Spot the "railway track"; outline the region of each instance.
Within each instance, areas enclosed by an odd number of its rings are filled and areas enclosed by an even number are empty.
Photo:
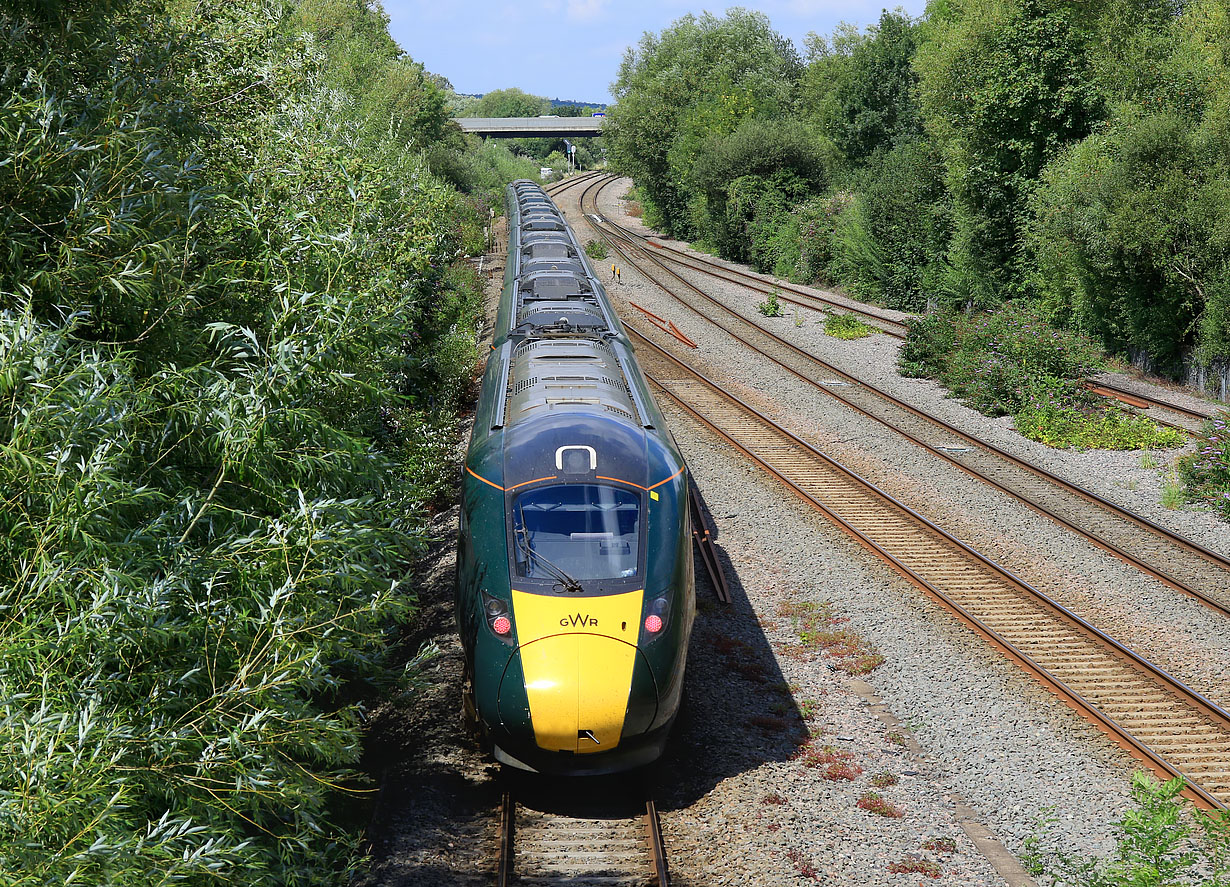
[[[585,183],[589,183],[600,177],[605,177],[609,175],[600,171],[590,171],[563,179],[544,189],[552,198],[569,190],[578,185]]]
[[[603,780],[600,787],[587,783],[585,790],[510,782],[502,795],[500,817],[500,856],[497,875],[498,887],[668,887],[669,881],[665,850],[656,804],[650,796],[637,789]]]
[[[630,245],[654,254],[674,265],[739,285],[754,292],[766,295],[776,292],[780,301],[824,313],[852,313],[889,336],[903,340],[907,336],[907,327],[903,322],[872,310],[825,298],[788,283],[774,281],[697,256],[644,236],[608,219],[603,221]],[[1193,431],[1192,421],[1199,423],[1215,415],[1216,409],[1194,409],[1169,400],[1138,392],[1109,381],[1101,380],[1087,384],[1089,390],[1139,409],[1149,411],[1148,416],[1161,424],[1189,433]],[[603,184],[616,181],[612,175]]]
[[[1062,478],[1013,455],[907,403],[831,365],[747,319],[655,260],[655,256],[639,248],[644,263],[656,264],[661,274],[655,275],[631,256],[637,245],[619,239],[616,234],[587,214],[590,225],[603,234],[630,264],[682,304],[802,382],[896,432],[914,444],[1014,498],[1110,554],[1223,615],[1230,617],[1230,559]],[[683,288],[715,309],[704,311],[674,291]],[[594,182],[582,197],[593,199]],[[661,273],[674,278],[672,284],[663,283]]]
[[[1230,801],[1230,714],[973,549],[700,374],[625,322],[641,346],[639,354],[643,369],[653,385],[680,408],[745,455],[1008,656],[1161,776],[1186,776],[1189,796],[1204,808],[1223,809]]]

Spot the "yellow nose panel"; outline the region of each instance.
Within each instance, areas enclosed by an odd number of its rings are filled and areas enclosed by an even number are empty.
[[[635,656],[644,591],[603,597],[571,599],[513,591],[513,604],[531,718],[537,746],[550,750],[592,754],[617,747],[627,708]]]

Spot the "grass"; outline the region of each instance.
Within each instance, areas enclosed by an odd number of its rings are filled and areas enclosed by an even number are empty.
[[[866,337],[880,330],[862,321],[853,313],[830,314],[824,321],[824,332],[828,336],[843,340],[849,340]]]
[[[1166,508],[1172,510],[1180,508],[1186,502],[1186,489],[1176,474],[1170,473],[1164,481],[1161,496],[1161,504]]]

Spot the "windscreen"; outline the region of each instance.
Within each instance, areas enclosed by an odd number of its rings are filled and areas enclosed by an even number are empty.
[[[537,488],[522,493],[517,499],[513,511],[517,576],[547,580],[560,578],[551,570],[556,568],[576,580],[635,577],[638,569],[640,497],[632,492],[611,486],[594,484],[569,484]]]

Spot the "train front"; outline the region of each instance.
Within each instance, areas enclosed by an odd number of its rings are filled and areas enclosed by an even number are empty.
[[[510,425],[504,432],[499,480],[482,476],[471,466],[465,495],[461,574],[473,573],[474,587],[458,597],[470,601],[470,612],[459,614],[470,639],[473,702],[492,742],[496,758],[509,765],[542,772],[578,775],[615,772],[648,764],[660,756],[680,705],[685,659],[695,605],[684,465],[673,445],[652,432],[607,412],[573,409]]]

